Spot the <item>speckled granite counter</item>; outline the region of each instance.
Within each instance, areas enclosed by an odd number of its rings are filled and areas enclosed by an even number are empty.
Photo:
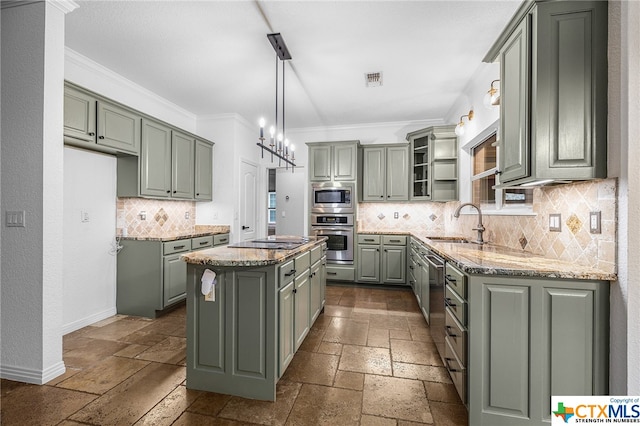
[[[230,232],[230,226],[226,225],[196,225],[193,229],[189,231],[174,233],[171,232],[158,234],[156,233],[151,233],[143,235],[129,235],[125,237],[121,237],[122,240],[153,241],[159,241],[166,242],[189,238],[195,238],[205,236],[221,234],[225,234]]]
[[[309,242],[290,250],[282,249],[269,249],[237,248],[225,246],[212,248],[184,254],[181,258],[188,263],[214,266],[235,267],[252,267],[272,265],[282,262],[294,257],[298,254],[307,251],[313,247],[327,240],[327,237],[304,237],[308,238]]]
[[[600,270],[557,259],[550,258],[489,243],[482,245],[471,243],[454,243],[429,239],[437,236],[417,233],[392,231],[392,232],[379,231],[359,230],[358,234],[372,234],[405,235],[416,238],[429,247],[436,253],[455,265],[464,272],[471,274],[481,274],[572,279],[616,281],[618,276]]]

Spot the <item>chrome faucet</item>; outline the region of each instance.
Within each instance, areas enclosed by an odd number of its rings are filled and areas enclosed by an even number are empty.
[[[459,218],[461,209],[466,206],[472,207],[476,209],[478,213],[478,223],[477,227],[472,229],[477,231],[477,239],[476,241],[479,245],[484,243],[483,237],[483,233],[485,229],[482,222],[482,213],[480,207],[472,203],[463,203],[458,207],[454,213],[454,217]]]

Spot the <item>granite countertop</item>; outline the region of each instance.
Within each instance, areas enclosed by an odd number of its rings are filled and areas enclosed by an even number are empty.
[[[443,236],[394,231],[390,232],[378,231],[359,230],[358,234],[380,234],[413,236],[446,260],[450,262],[464,272],[471,274],[505,275],[510,276],[559,278],[570,279],[616,281],[617,275],[593,268],[558,259],[550,258],[524,251],[488,243],[481,245],[473,243],[454,243],[443,240],[430,239],[429,237],[440,238]],[[451,238],[466,238],[464,237],[452,236]]]
[[[206,249],[188,253],[181,256],[182,260],[188,263],[212,266],[233,267],[252,267],[273,265],[283,262],[320,244],[327,240],[327,237],[306,237],[309,241],[293,249],[270,249],[236,248],[227,246],[223,246]]]
[[[230,226],[226,225],[196,225],[193,229],[186,231],[174,232],[150,233],[142,235],[129,235],[120,239],[124,240],[153,241],[169,242],[181,239],[202,237],[203,236],[208,236],[220,234],[226,234],[230,232]]]

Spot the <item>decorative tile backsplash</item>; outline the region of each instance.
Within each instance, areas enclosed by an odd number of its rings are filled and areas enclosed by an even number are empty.
[[[616,225],[617,209],[616,200],[617,182],[615,178],[538,188],[534,189],[533,210],[536,216],[483,215],[483,222],[486,229],[484,239],[493,243],[519,250],[523,249],[538,254],[596,268],[609,273],[616,273]],[[433,202],[416,203],[359,203],[358,208],[358,229],[384,231],[418,230],[435,234],[462,235],[475,240],[477,233],[473,229],[477,223],[477,215],[462,215],[457,219],[452,216],[460,202],[437,203]],[[601,234],[591,234],[589,228],[589,213],[601,211]],[[561,232],[549,232],[549,214],[561,213]],[[394,219],[394,212],[399,212],[399,219]],[[382,220],[376,216],[381,213],[385,216]]]
[[[195,202],[191,201],[157,200],[138,198],[117,198],[117,234],[122,236],[124,227],[128,236],[141,236],[165,234],[188,233],[192,232],[195,226]]]

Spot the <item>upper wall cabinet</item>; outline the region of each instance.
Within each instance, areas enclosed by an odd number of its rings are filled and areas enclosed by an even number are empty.
[[[141,136],[140,132],[141,116],[134,111],[110,101],[98,97],[77,88],[65,85],[64,102],[64,143],[116,154],[121,153],[135,155],[139,155]]]
[[[344,142],[320,143],[308,143],[309,151],[309,178],[311,182],[326,181],[356,181],[357,178],[358,150],[359,141],[342,141]]]
[[[213,196],[213,184],[212,180],[213,164],[213,145],[210,143],[202,140],[196,139],[195,144],[195,200],[207,200],[211,201]]]
[[[376,145],[363,148],[362,187],[362,201],[406,201],[409,199],[408,192],[408,166],[409,158],[407,145],[395,145],[385,146]]]
[[[458,149],[457,138],[454,131],[455,126],[434,126],[409,133],[406,138],[410,143],[410,168],[411,172],[410,183],[410,200],[449,201],[458,200]]]
[[[525,2],[485,58],[485,62],[500,61],[501,75],[501,116],[499,165],[501,185],[534,184],[538,182],[581,180],[606,177],[607,147],[607,1],[551,1],[547,2]]]

